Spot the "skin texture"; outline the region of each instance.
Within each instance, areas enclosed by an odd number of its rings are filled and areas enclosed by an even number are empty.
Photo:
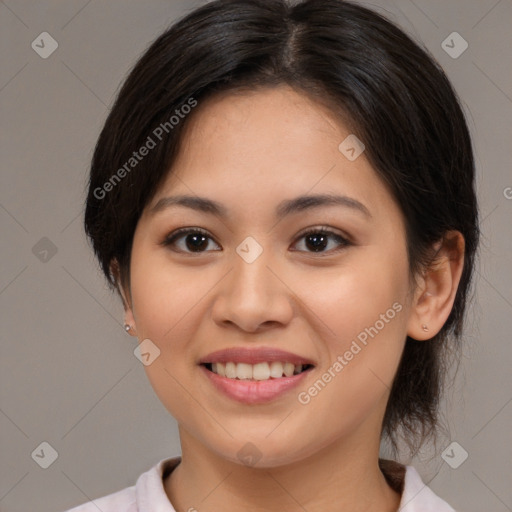
[[[197,510],[306,511],[397,511],[400,498],[387,484],[378,466],[381,425],[391,385],[408,334],[420,342],[437,334],[449,315],[462,269],[464,241],[459,233],[449,233],[446,244],[438,244],[439,256],[435,269],[418,278],[415,288],[409,277],[404,222],[400,209],[363,154],[351,163],[337,147],[351,133],[319,104],[285,86],[235,95],[221,95],[199,105],[190,121],[178,159],[168,177],[142,215],[135,231],[130,271],[131,287],[122,294],[127,302],[125,318],[140,341],[149,338],[160,350],[160,356],[144,369],[158,397],[178,422],[182,446],[182,462],[165,482],[166,493],[177,511]],[[218,349],[241,347],[277,347],[314,360],[315,366],[301,386],[266,404],[245,406],[217,392],[197,365],[199,359]],[[318,380],[365,328],[372,326],[395,304],[402,308],[306,406],[296,396]],[[297,212],[278,221],[273,212],[280,201],[302,195],[323,193],[345,195],[365,204],[370,216],[344,206],[326,206]],[[175,206],[151,215],[150,210],[161,198],[186,193],[219,201],[230,212],[227,218]],[[181,227],[202,228],[210,237],[200,253],[190,251],[185,235],[167,247],[160,242]],[[324,252],[315,252],[302,234],[306,229],[323,227],[352,241],[342,246],[332,235]],[[235,250],[250,235],[264,250],[250,265]],[[245,466],[236,455],[248,441],[257,447],[260,458],[255,467]]]

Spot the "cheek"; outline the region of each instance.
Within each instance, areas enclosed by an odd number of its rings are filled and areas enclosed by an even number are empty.
[[[316,315],[320,331],[326,338],[331,340],[335,349],[342,349],[348,341],[354,339],[365,329],[377,323],[378,330],[391,332],[391,324],[395,331],[404,327],[402,320],[409,284],[405,251],[394,251],[385,256],[382,251],[372,250],[359,251],[345,263],[328,272],[322,271],[312,276],[305,272],[301,279],[294,281],[301,283],[299,292],[303,300]],[[397,313],[397,309],[402,309],[402,314]],[[383,330],[382,322],[386,322]],[[393,308],[394,303],[400,304]]]
[[[406,254],[404,250],[389,251],[387,255],[378,251],[368,251],[349,266],[339,270],[323,282],[324,286],[319,283],[309,296],[308,302],[322,321],[317,323],[318,328],[315,334],[320,340],[313,339],[312,343],[327,348],[322,363],[322,370],[328,373],[320,380],[329,382],[324,387],[321,381],[319,385],[321,398],[312,398],[313,407],[321,417],[323,410],[332,410],[342,414],[352,410],[351,420],[362,417],[378,403],[382,403],[383,397],[389,390],[402,353],[406,335],[407,317],[407,294],[409,282]]]
[[[145,336],[163,343],[171,339],[183,339],[183,330],[194,326],[195,322],[190,320],[200,309],[201,300],[212,286],[207,279],[198,279],[198,269],[181,267],[171,263],[159,250],[155,255],[142,249],[133,251],[131,272],[133,305],[138,331],[143,332]]]
[[[200,318],[205,314],[202,306],[205,302],[205,297],[214,284],[206,277],[198,279],[198,269],[190,268],[186,269],[170,264],[165,255],[152,253],[139,247],[134,249],[132,256],[131,278],[132,282],[132,294],[137,332],[140,340],[149,338],[159,350],[159,354],[152,363],[144,367],[146,375],[159,399],[175,418],[183,420],[187,417],[187,410],[198,408],[183,389],[190,389],[190,373],[195,367],[194,353],[190,344],[197,336],[197,330],[201,324]]]
[[[299,409],[307,420],[303,422],[301,435],[305,438],[315,438],[321,428],[325,442],[349,435],[365,423],[371,428],[377,428],[381,421],[403,349],[405,339],[403,318],[405,309],[395,302],[395,310],[389,302],[383,309],[386,320],[382,320],[371,311],[361,312],[351,309],[339,314],[337,322],[333,324],[337,332],[341,334],[334,339],[324,339],[328,354],[315,380],[311,381],[309,387],[299,390]],[[358,325],[354,319],[356,314],[360,315],[357,319]],[[382,310],[377,307],[375,311]]]
[[[197,273],[192,269],[180,269],[176,265],[172,266],[163,256],[134,245],[131,267],[131,289],[138,336],[140,340],[149,338],[160,351],[157,357],[148,365],[144,366],[145,373],[155,393],[166,408],[177,420],[184,421],[190,416],[190,410],[197,410],[197,405],[185,391],[190,388],[189,377],[190,370],[195,364],[192,355],[187,349],[190,341],[195,338],[198,324],[197,317],[202,314],[201,307],[201,299],[211,287],[205,280],[197,279]]]

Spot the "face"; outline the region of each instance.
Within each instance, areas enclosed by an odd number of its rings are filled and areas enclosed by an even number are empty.
[[[131,261],[131,305],[126,317],[149,349],[151,363],[144,367],[158,397],[179,423],[180,432],[206,450],[227,460],[240,462],[244,455],[259,459],[258,466],[277,466],[300,460],[335,445],[348,442],[377,447],[389,389],[405,343],[410,305],[410,287],[404,223],[401,211],[363,154],[354,160],[350,151],[340,151],[339,146],[351,133],[322,107],[285,86],[238,95],[223,95],[197,107],[173,169],[143,213],[135,231]],[[184,195],[215,202],[180,202],[175,199]],[[298,200],[301,196],[319,196],[315,199]]]

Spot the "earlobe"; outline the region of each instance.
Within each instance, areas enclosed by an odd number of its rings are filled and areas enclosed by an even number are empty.
[[[126,323],[125,322],[124,327],[125,331],[130,335],[132,335],[137,336],[135,328],[130,324]]]
[[[125,313],[124,324],[124,328],[127,333],[131,335],[136,336],[136,332],[135,321],[132,309],[131,303],[122,284],[119,265],[117,260],[113,259],[110,265],[110,270],[111,274],[115,281],[116,288],[121,297]]]
[[[129,309],[125,309],[124,328],[127,333],[132,336],[137,336],[135,320],[131,308],[127,308]]]
[[[433,248],[434,252],[434,259],[424,273],[419,283],[412,303],[407,332],[408,336],[417,340],[427,340],[436,335],[442,328],[449,316],[452,309],[462,273],[464,262],[464,239],[461,233],[457,231],[448,231],[442,241],[437,243]]]

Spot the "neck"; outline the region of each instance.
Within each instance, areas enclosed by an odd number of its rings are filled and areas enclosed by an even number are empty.
[[[283,512],[302,510],[327,512],[345,510],[353,512],[397,512],[401,496],[390,487],[379,467],[378,445],[369,448],[367,443],[368,437],[362,436],[361,441],[344,439],[331,444],[313,455],[295,463],[277,467],[249,467],[226,460],[206,447],[180,428],[182,448],[182,461],[164,483],[167,495],[177,512],[199,511],[206,512],[221,510],[228,512],[243,510],[254,512]]]

